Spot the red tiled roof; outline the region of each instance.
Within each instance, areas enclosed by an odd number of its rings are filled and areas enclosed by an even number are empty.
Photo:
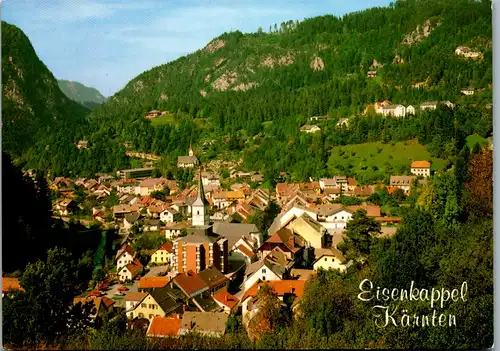
[[[370,186],[356,186],[354,190],[354,194],[357,196],[369,196],[373,194],[373,188]]]
[[[187,275],[182,273],[176,276],[173,280],[176,285],[187,295],[190,296],[196,292],[208,287],[204,281],[195,273],[190,270]]]
[[[146,335],[152,337],[156,337],[175,336],[179,334],[179,330],[181,325],[181,319],[176,315],[172,317],[154,317],[149,326]]]
[[[357,185],[357,181],[355,179],[351,178],[347,178],[347,182],[349,186],[355,186]]]
[[[244,246],[242,245],[240,245],[236,248],[240,251],[245,255],[249,257],[249,258],[253,258],[255,255],[255,253],[254,253]]]
[[[163,250],[168,251],[166,252],[172,253],[173,249],[173,247],[172,243],[168,242],[166,242],[160,246],[156,251]]]
[[[276,186],[276,192],[281,195],[285,195],[294,191],[294,190],[298,190],[298,186],[297,184],[279,183]]]
[[[6,293],[7,291],[12,290],[24,291],[25,290],[21,287],[19,279],[17,278],[2,277],[2,293]]]
[[[283,243],[290,251],[294,252],[300,249],[300,247],[297,247],[296,244],[295,238],[293,232],[288,229],[283,227],[266,240],[266,243],[276,243],[274,244]]]
[[[148,289],[161,288],[167,285],[170,281],[170,277],[166,276],[145,276],[140,279],[139,282],[138,288],[143,289]]]
[[[143,266],[138,259],[134,259],[134,261],[133,262],[126,265],[126,268],[131,272],[133,276],[136,276],[143,268]]]
[[[213,298],[225,306],[232,310],[238,303],[240,301],[236,297],[229,293],[228,293],[226,288],[225,288],[218,290],[213,296]]]
[[[125,301],[132,301],[137,302],[142,301],[142,299],[148,295],[148,293],[142,292],[128,292],[125,296]],[[139,288],[141,288],[140,283],[139,281]],[[141,280],[142,282],[142,279]]]
[[[425,161],[426,160],[422,161],[413,161],[411,164],[411,168],[430,168],[431,165],[429,161]]]
[[[243,296],[241,300],[242,301],[249,297],[256,297],[260,286],[263,286],[264,284],[268,284],[278,296],[282,296],[287,293],[292,294],[298,297],[302,297],[304,293],[304,289],[306,281],[304,280],[277,280],[273,281],[269,281],[257,282],[248,289]]]
[[[367,216],[372,217],[379,217],[381,216],[380,207],[375,205],[354,205],[350,206],[346,206],[346,209],[353,212],[353,213],[360,209],[363,209],[367,211]]]
[[[311,182],[307,183],[300,183],[299,186],[299,190],[315,190],[320,188],[319,183],[320,182]]]

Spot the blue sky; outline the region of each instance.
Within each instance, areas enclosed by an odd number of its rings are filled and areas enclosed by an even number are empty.
[[[266,32],[270,25],[289,20],[299,20],[325,14],[340,15],[376,6],[388,6],[389,0],[211,0],[2,0],[2,19],[21,28],[29,38],[39,57],[58,79],[74,80],[98,89],[107,97],[121,89],[130,80],[142,72],[204,47],[210,40],[226,31],[237,30],[244,32],[254,32],[261,26]]]

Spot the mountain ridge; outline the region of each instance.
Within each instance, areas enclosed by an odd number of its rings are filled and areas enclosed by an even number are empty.
[[[91,87],[85,85],[79,82],[70,80],[58,79],[58,85],[61,90],[66,96],[72,100],[77,102],[87,107],[95,107],[95,105],[102,104],[108,99],[100,93],[98,89]]]
[[[450,100],[458,106],[452,117],[462,121],[452,140],[459,140],[457,147],[461,148],[464,137],[476,133],[487,138],[491,128],[490,116],[483,118],[477,108],[491,103],[492,51],[488,43],[491,39],[491,7],[488,2],[429,0],[398,0],[391,6],[368,9],[339,17],[324,15],[298,22],[288,21],[268,33],[261,32],[244,34],[239,31],[221,34],[196,51],[171,62],[149,69],[131,80],[118,92],[88,114],[89,126],[77,132],[70,142],[75,143],[80,137],[89,140],[91,147],[76,157],[104,150],[97,158],[107,162],[85,161],[76,163],[70,157],[75,150],[59,152],[59,159],[47,158],[42,143],[32,155],[28,167],[56,168],[63,175],[79,173],[108,172],[131,162],[125,158],[119,162],[112,161],[106,154],[122,157],[127,144],[128,151],[160,155],[163,159],[157,164],[162,174],[175,172],[177,157],[186,153],[189,145],[194,145],[203,163],[218,158],[244,159],[243,168],[269,168],[271,173],[285,169],[296,169],[295,179],[321,176],[326,172],[316,165],[325,165],[334,147],[354,143],[403,141],[417,138],[431,149],[434,158],[452,139],[452,127],[444,116],[430,118],[431,123],[435,123],[439,136],[429,134],[428,119],[417,116],[409,125],[395,119],[362,114],[366,107],[378,101],[388,100],[392,103],[418,106],[421,102]],[[330,116],[331,122],[322,123],[319,135],[305,135],[298,130],[311,116]],[[455,54],[456,47],[468,44],[481,51],[481,58],[471,59]],[[340,117],[351,117],[348,130],[340,130],[334,125]],[[165,115],[151,120],[144,117],[151,110],[168,111]],[[469,97],[461,95],[461,89],[476,88],[476,94]],[[367,78],[367,71],[376,69],[376,78]],[[310,156],[309,164],[304,165],[304,155]]]
[[[60,90],[52,73],[38,57],[31,43],[25,34],[18,27],[2,21],[2,73],[3,95],[2,107],[3,125],[3,138],[2,145],[5,150],[15,157],[20,156],[36,143],[41,136],[52,133],[62,127],[83,122],[89,110],[66,97]]]

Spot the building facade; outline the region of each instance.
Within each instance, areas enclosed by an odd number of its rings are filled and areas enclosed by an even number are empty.
[[[178,238],[173,242],[173,252],[172,263],[174,272],[179,273],[183,273],[191,270],[197,273],[209,267],[214,266],[222,272],[226,272],[228,267],[228,239],[214,233],[213,228],[210,224],[209,204],[205,197],[200,173],[199,179],[197,196],[192,205],[192,225],[188,230],[189,235]]]

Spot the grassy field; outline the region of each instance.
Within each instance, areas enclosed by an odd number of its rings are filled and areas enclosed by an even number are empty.
[[[410,163],[415,160],[431,160],[432,164],[431,169],[436,170],[442,168],[445,160],[431,157],[425,146],[421,145],[414,141],[392,143],[384,144],[380,142],[340,146],[332,148],[330,157],[328,163],[328,169],[331,174],[352,174],[362,183],[371,183],[378,180],[382,180],[391,175],[401,175],[406,174],[409,170]]]
[[[467,146],[471,149],[473,148],[476,143],[477,143],[482,146],[483,144],[487,144],[488,143],[487,139],[483,138],[482,136],[476,135],[471,135],[467,137]]]
[[[152,126],[156,126],[166,124],[173,124],[175,123],[173,114],[165,114],[167,115],[160,116],[155,118],[151,120],[151,124]]]

